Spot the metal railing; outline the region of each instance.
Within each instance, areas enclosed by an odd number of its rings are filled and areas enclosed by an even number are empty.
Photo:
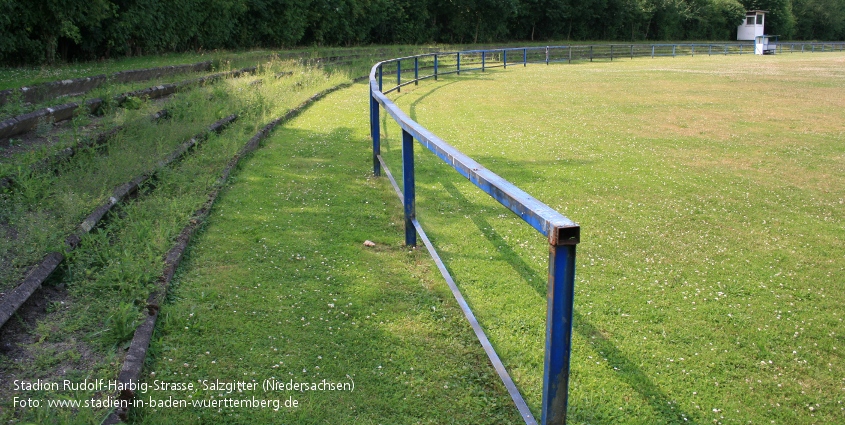
[[[400,196],[403,200],[405,219],[405,239],[407,245],[417,245],[417,231],[428,242],[416,218],[414,162],[413,148],[415,140],[430,150],[478,187],[498,201],[548,238],[550,248],[547,323],[542,414],[542,424],[565,424],[569,377],[576,249],[580,236],[580,226],[465,155],[411,119],[384,94],[406,85],[442,75],[461,72],[461,56],[480,59],[482,68],[500,66],[506,67],[509,52],[519,51],[523,53],[521,60],[527,65],[527,49],[506,49],[493,52],[483,51],[456,52],[451,54],[429,54],[380,62],[373,67],[370,74],[370,93],[371,133],[373,141],[374,175],[380,176],[383,162],[380,150],[380,106],[402,127],[403,190]],[[522,398],[480,328],[476,329],[474,318],[456,288],[452,287],[454,292],[489,356],[527,423],[535,423]],[[384,64],[396,63],[396,87],[383,92]],[[402,83],[402,62],[412,62],[414,78]],[[433,70],[431,74],[420,76],[420,68]]]
[[[393,59],[381,62],[372,68],[377,71],[377,80],[381,91],[385,72],[389,72],[396,76],[396,85],[381,93],[386,94],[395,90],[400,92],[402,87],[429,78],[437,80],[439,76],[477,70],[483,71],[490,68],[524,65],[531,63],[554,63],[580,61],[631,59],[638,57],[662,57],[732,55],[751,55],[755,53],[754,43],[729,43],[645,44],[616,44],[541,46],[460,51],[443,53],[439,52]],[[768,45],[774,47],[774,51],[779,54],[792,53],[839,52],[845,51],[845,42],[773,42]],[[395,69],[385,71],[384,65],[395,64]],[[431,74],[421,75],[421,70],[432,70]],[[404,78],[413,71],[413,78]]]
[[[418,232],[429,249],[524,419],[529,425],[536,422],[496,354],[426,236],[416,217],[414,161],[414,140],[434,153],[471,182],[509,209],[547,238],[550,246],[546,335],[542,400],[542,424],[565,424],[567,411],[572,327],[576,246],[580,240],[580,226],[459,151],[413,120],[388,98],[387,94],[426,79],[470,71],[484,71],[491,67],[526,66],[530,63],[552,63],[646,57],[754,54],[754,43],[725,43],[721,44],[625,44],[551,46],[470,50],[447,53],[432,53],[382,61],[373,66],[369,75],[370,101],[370,127],[373,144],[373,173],[379,177],[383,166],[403,202],[405,221],[405,240],[407,245],[416,246]],[[382,107],[402,129],[403,191],[399,188],[386,166],[380,150],[380,111]],[[776,53],[845,51],[845,42],[807,43],[781,43],[776,46]],[[395,78],[395,85],[384,90],[384,78]]]

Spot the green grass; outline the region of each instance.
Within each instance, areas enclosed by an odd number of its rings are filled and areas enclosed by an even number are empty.
[[[843,57],[837,53],[773,57],[699,57],[531,67],[449,77],[402,90],[399,105],[437,134],[583,226],[578,259],[570,421],[574,423],[836,423],[844,421],[842,309],[843,242]],[[141,408],[133,411],[133,423],[519,423],[518,414],[426,253],[402,247],[401,208],[386,180],[371,178],[364,83],[326,97],[268,139],[235,173],[179,270],[146,361],[145,378],[198,384],[203,380],[355,381],[354,392],[240,393],[237,398],[298,399],[298,409],[248,409]],[[142,196],[118,208],[101,228],[88,235],[50,285],[68,294],[31,327],[27,362],[0,357],[0,372],[6,379],[114,379],[120,367],[128,328],[136,323],[174,237],[205,198],[224,164],[261,126],[314,93],[368,71],[367,57],[329,73],[275,61],[258,76],[234,79],[180,94],[165,105],[176,112],[170,120],[153,125],[142,118],[161,107],[147,104],[109,114],[106,125],[130,125],[104,152],[84,152],[55,175],[37,174],[24,178],[26,190],[0,194],[0,224],[23,231],[0,241],[3,259],[38,258],[62,241],[53,235],[70,229],[116,185],[216,119],[239,110],[242,118],[142,189]],[[418,152],[418,215],[536,415],[540,400],[548,255],[544,239],[427,152]],[[98,423],[107,412],[102,409],[1,409],[0,419],[7,422]],[[221,399],[226,393],[201,389],[193,392],[151,391],[141,398]],[[397,128],[385,123],[384,153],[400,176]],[[104,398],[105,394],[58,392],[14,393],[45,398]],[[47,148],[28,154],[20,164],[29,164],[49,153]],[[11,402],[11,388],[0,388],[5,407]],[[280,70],[295,70],[294,77],[272,78]]]
[[[104,74],[109,75],[119,71],[150,68],[163,66],[189,64],[211,60],[219,68],[229,67],[236,69],[255,64],[256,62],[269,60],[272,55],[278,54],[283,60],[290,56],[311,58],[337,56],[360,55],[362,60],[368,62],[370,66],[374,63],[372,56],[387,58],[398,56],[393,52],[403,52],[415,51],[426,46],[366,46],[368,47],[351,48],[312,47],[283,50],[261,50],[235,51],[219,50],[204,52],[173,53],[132,57],[121,57],[98,61],[68,63],[49,66],[15,67],[0,67],[0,90],[23,87],[46,82]]]
[[[238,52],[218,51],[195,53],[175,53],[134,57],[122,57],[99,61],[66,63],[52,66],[14,67],[0,67],[0,90],[15,88],[53,81],[78,78],[102,74],[110,75],[116,72],[128,70],[197,63],[210,60],[217,62],[254,62],[268,56],[274,52],[261,50],[255,50],[246,52]]]
[[[148,378],[190,382],[195,378],[230,380],[292,376],[347,381],[347,373],[356,384],[354,392],[273,395],[278,399],[297,398],[303,407],[287,412],[235,409],[222,412],[211,409],[137,409],[135,423],[162,423],[215,421],[227,423],[284,420],[303,422],[344,420],[366,422],[464,422],[503,423],[519,421],[510,400],[425,254],[402,247],[397,225],[385,226],[385,221],[399,222],[397,204],[386,182],[368,178],[367,164],[366,116],[358,112],[366,103],[361,84],[323,100],[287,130],[280,130],[233,178],[176,280],[149,355]],[[164,254],[189,216],[202,202],[223,164],[260,126],[317,91],[349,79],[346,73],[324,74],[316,69],[278,80],[269,77],[280,69],[268,69],[260,86],[249,85],[254,78],[230,80],[218,87],[189,92],[172,102],[179,109],[172,119],[205,126],[204,117],[222,115],[240,104],[245,114],[229,129],[200,146],[197,152],[167,171],[136,200],[120,207],[102,227],[86,237],[52,285],[68,290],[66,304],[50,304],[50,313],[29,330],[35,339],[24,348],[36,362],[22,363],[6,356],[0,363],[4,377],[51,380],[115,379],[125,351],[126,328],[139,320]],[[5,209],[13,219],[31,211],[59,214],[54,207],[64,188],[98,163],[114,174],[127,173],[154,159],[157,144],[178,142],[176,122],[168,129],[141,122],[111,146],[108,157],[91,152],[74,159],[57,177],[34,176],[39,185],[29,202],[12,192],[6,200],[21,207]],[[97,423],[108,411],[101,409],[22,409],[2,412],[2,420],[68,423]],[[106,394],[38,391],[12,394],[7,391],[1,397],[10,402],[12,395],[43,398],[103,398]],[[93,203],[108,182],[92,183],[86,199]],[[197,399],[219,397],[218,393],[200,392],[188,394]],[[378,242],[376,249],[363,248],[365,238]],[[145,397],[165,398],[170,394],[156,390]],[[124,157],[119,148],[140,144]],[[37,241],[30,246],[37,251],[50,246]],[[433,414],[431,405],[444,406]]]
[[[51,250],[61,250],[64,239],[83,218],[110,196],[115,187],[150,169],[176,147],[220,118],[236,113],[242,116],[228,131],[240,137],[254,132],[258,126],[297,104],[311,95],[315,89],[323,88],[346,77],[327,75],[280,62],[267,67],[265,74],[226,80],[180,93],[165,104],[147,105],[137,110],[119,110],[108,118],[105,127],[123,123],[128,127],[113,138],[104,150],[83,152],[64,165],[57,176],[47,170],[40,172],[22,172],[49,152],[74,143],[79,137],[73,129],[59,136],[60,140],[55,147],[33,151],[0,168],[8,172],[18,171],[23,176],[16,181],[15,190],[0,194],[0,222],[16,231],[16,236],[0,243],[0,258],[7,258],[5,267],[0,267],[0,288],[9,288],[18,282],[24,270]],[[172,117],[154,124],[145,117],[159,108],[169,108]],[[298,70],[295,76],[276,80],[272,76],[277,68]],[[213,181],[215,169],[204,171],[205,178]],[[260,78],[268,81],[254,87],[248,84]]]
[[[155,86],[191,80],[215,73],[232,70],[230,65],[226,64],[218,69],[210,71],[182,73],[164,76],[157,79],[124,83],[116,83],[108,82],[82,95],[74,96],[66,96],[31,104],[24,104],[20,101],[12,102],[0,106],[0,120],[42,109],[48,107],[61,105],[73,102],[83,105],[86,100],[98,98],[106,101],[107,107],[112,106],[113,98],[122,94]],[[128,104],[123,107],[132,108],[132,104]],[[218,68],[222,65],[218,63]]]
[[[327,97],[268,139],[223,194],[174,284],[171,302],[163,308],[164,319],[149,368],[148,382],[158,379],[197,382],[204,379],[262,381],[271,377],[281,380],[355,382],[354,392],[265,393],[260,391],[233,394],[239,398],[296,398],[302,407],[277,411],[270,409],[139,409],[138,423],[203,423],[209,420],[224,423],[493,423],[518,422],[515,410],[451,296],[424,253],[402,247],[398,204],[386,181],[373,179],[368,171],[366,123],[363,83]],[[210,400],[224,396],[223,392],[198,389],[192,398]],[[153,398],[186,397],[185,393],[155,392]],[[367,239],[377,242],[373,249],[362,245]]]
[[[50,380],[95,378],[116,379],[122,360],[126,331],[142,314],[147,297],[161,272],[163,256],[193,212],[203,203],[225,165],[253,134],[268,121],[283,114],[317,92],[350,79],[345,74],[299,68],[286,63],[275,63],[265,69],[266,74],[238,79],[232,79],[184,93],[171,100],[172,119],[155,125],[144,119],[130,122],[130,128],[109,144],[105,152],[85,152],[76,156],[56,175],[28,176],[31,189],[3,193],[3,218],[17,233],[17,239],[8,242],[4,237],[3,256],[14,259],[16,267],[5,275],[2,281],[4,285],[14,284],[28,258],[39,259],[47,250],[61,247],[62,240],[95,205],[103,201],[113,186],[127,180],[171,151],[173,147],[222,116],[237,112],[241,117],[219,136],[212,136],[191,154],[172,167],[160,170],[155,181],[143,187],[141,196],[120,206],[101,227],[85,237],[50,284],[67,294],[63,304],[51,304],[47,314],[27,330],[34,338],[20,348],[35,362],[22,362],[16,357],[4,356],[0,361],[3,376],[9,378]],[[4,409],[0,414],[4,421],[12,420],[63,423],[89,423],[106,415],[102,409],[48,409],[16,410]],[[14,396],[50,397],[92,397],[92,392],[75,395],[48,392],[14,393]],[[294,76],[276,80],[273,73],[284,69],[295,71]],[[12,392],[11,387],[0,390],[0,397],[11,402]],[[256,79],[264,79],[264,84],[250,85]]]
[[[845,176],[842,125],[845,120],[845,56],[834,54],[657,59],[521,68],[449,78],[395,95],[398,105],[438,136],[583,226],[577,264],[570,412],[572,423],[837,423],[845,420],[843,301]],[[535,413],[540,407],[548,250],[543,238],[427,151],[417,153],[417,214]],[[387,122],[384,152],[401,176],[399,131]]]

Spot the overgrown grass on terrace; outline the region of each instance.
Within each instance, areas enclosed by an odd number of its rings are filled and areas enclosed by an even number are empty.
[[[124,353],[125,344],[145,310],[146,300],[162,267],[162,257],[193,212],[203,203],[227,162],[260,127],[322,90],[350,80],[348,75],[301,68],[286,61],[267,64],[263,74],[223,81],[177,95],[168,105],[173,113],[171,119],[152,124],[142,113],[127,112],[128,128],[109,144],[105,152],[81,152],[65,165],[59,174],[41,173],[26,176],[14,189],[0,195],[3,230],[12,229],[16,238],[2,238],[3,273],[3,291],[16,282],[28,260],[39,260],[49,249],[61,249],[63,239],[95,205],[103,202],[113,188],[149,168],[183,141],[223,116],[237,112],[240,118],[219,136],[212,136],[172,168],[160,170],[154,185],[144,185],[140,197],[117,208],[102,227],[87,235],[49,285],[53,289],[47,293],[47,314],[34,324],[25,323],[19,318],[10,319],[24,324],[22,333],[29,333],[12,356],[3,355],[0,366],[4,382],[14,379],[55,381],[93,379],[116,379]],[[0,416],[5,421],[14,419],[42,423],[90,423],[106,417],[103,409],[39,409],[3,409]],[[15,392],[8,386],[0,389],[0,399],[11,402],[13,396],[55,399],[63,397],[92,398],[95,392]],[[292,76],[276,79],[276,71],[294,71]],[[50,298],[54,292],[66,293],[54,302]],[[250,84],[261,78],[262,84]]]
[[[13,67],[0,67],[0,90],[16,88],[47,82],[92,76],[102,74],[110,75],[116,72],[137,69],[142,69],[166,66],[189,64],[211,60],[219,66],[236,66],[246,63],[253,63],[263,60],[267,61],[273,52],[264,50],[255,50],[247,52],[234,52],[222,51],[179,53],[130,57],[121,57],[98,61],[65,63],[51,66]]]
[[[819,55],[670,58],[553,66],[535,65],[522,69],[469,74],[408,87],[395,97],[400,107],[437,135],[583,226],[577,266],[572,370],[569,417],[572,423],[838,423],[845,420],[843,305],[845,265],[845,138],[845,56],[834,53]],[[417,214],[530,405],[539,412],[544,344],[547,242],[427,151],[417,147]],[[396,174],[401,175],[401,132],[386,118],[381,148]]]

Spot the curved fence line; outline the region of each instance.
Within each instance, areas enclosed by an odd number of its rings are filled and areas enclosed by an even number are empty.
[[[542,405],[542,424],[565,424],[567,411],[572,327],[576,246],[580,240],[580,226],[453,147],[410,118],[385,95],[405,85],[446,74],[461,72],[461,56],[479,57],[482,68],[508,65],[508,52],[522,52],[522,63],[527,66],[529,48],[509,48],[492,51],[481,50],[420,55],[381,62],[373,66],[370,75],[370,112],[373,147],[374,175],[380,175],[383,161],[380,151],[380,137],[379,118],[381,106],[402,127],[403,192],[394,184],[404,205],[406,245],[416,245],[418,232],[439,266],[439,259],[418,221],[415,213],[414,140],[431,151],[478,187],[509,209],[549,240],[549,273],[547,301],[547,316]],[[512,398],[526,424],[536,423],[524,400],[474,316],[445,267],[439,267],[481,344]],[[383,92],[384,64],[396,63],[396,86]],[[412,61],[414,78],[402,83],[402,62]],[[421,61],[424,69],[432,69],[432,74],[420,76]],[[543,48],[545,60],[549,60],[549,49]]]
[[[373,141],[373,172],[378,177],[384,167],[404,206],[406,245],[416,245],[418,232],[439,266],[440,260],[417,220],[415,208],[414,140],[434,153],[462,175],[548,238],[550,246],[547,322],[542,401],[542,424],[565,424],[568,399],[575,269],[575,248],[580,240],[580,226],[473,160],[447,143],[413,120],[388,98],[387,94],[423,80],[450,74],[539,63],[545,64],[600,59],[609,60],[640,57],[755,54],[755,45],[751,43],[725,43],[721,44],[618,44],[523,47],[457,51],[446,53],[432,53],[391,59],[374,64],[369,75],[371,136]],[[445,267],[440,267],[443,275],[520,412],[528,425],[535,422],[522,397],[481,329]],[[380,151],[380,111],[382,107],[402,129],[403,187],[401,191],[387,168]],[[825,42],[821,43],[769,43],[769,50],[778,53],[845,51],[845,42]],[[395,84],[384,90],[384,78],[395,79]]]

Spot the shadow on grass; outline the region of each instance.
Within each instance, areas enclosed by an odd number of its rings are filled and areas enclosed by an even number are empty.
[[[289,128],[278,129],[265,145],[244,162],[221,195],[202,233],[197,236],[180,270],[170,303],[162,307],[167,315],[155,342],[157,353],[149,369],[161,377],[183,372],[187,364],[196,365],[191,375],[201,379],[243,379],[246,374],[260,381],[273,376],[285,381],[346,381],[348,376],[358,384],[352,392],[294,394],[303,407],[285,412],[253,411],[241,418],[207,409],[144,410],[137,415],[137,423],[205,423],[268,423],[280,420],[291,423],[519,423],[517,413],[454,302],[424,252],[410,251],[403,246],[401,228],[386,225],[400,220],[401,208],[385,179],[375,180],[368,174],[369,142],[348,128],[337,127],[325,133]],[[364,247],[364,240],[375,241],[376,247]]]
[[[643,371],[603,334],[603,332],[576,309],[573,314],[573,329],[607,358],[607,368],[618,368],[617,376],[635,391],[668,423],[696,423],[687,413],[671,407],[676,404]],[[547,296],[546,278],[533,271],[534,267],[524,261],[519,254],[511,248],[508,241],[496,232],[493,227],[482,214],[469,214],[470,218],[485,238],[499,249],[500,258],[506,262],[522,277],[523,281],[532,286],[542,298]],[[465,198],[452,182],[442,178],[440,182],[448,193],[462,205],[473,205],[473,203]],[[481,208],[474,205],[473,209],[477,210]],[[572,420],[579,421],[576,416]]]
[[[576,310],[573,314],[573,329],[607,358],[607,368],[614,368],[618,377],[640,395],[644,401],[660,416],[664,418],[666,423],[696,423],[687,413],[677,409],[677,404],[619,348],[603,334],[601,330]],[[527,263],[510,247],[509,242],[495,231],[493,227],[482,214],[468,214],[471,220],[488,241],[498,248],[500,256],[521,276],[523,280],[534,288],[541,297],[546,298],[546,278],[537,274],[532,266]],[[417,117],[416,109],[420,103],[440,89],[465,79],[475,79],[484,78],[484,74],[472,74],[457,80],[435,85],[409,105],[409,116],[416,121]],[[545,167],[573,166],[582,165],[595,161],[569,160],[553,161],[549,160],[529,163],[520,168],[537,178],[543,178],[530,170]],[[465,198],[449,179],[437,179],[449,194],[462,205],[470,205],[475,210],[481,209]],[[393,121],[385,113],[382,117],[382,130],[386,133],[386,123]],[[381,141],[388,152],[391,138],[386,134]],[[487,157],[487,162],[493,164],[496,159]],[[570,419],[578,421],[578,412],[571,412],[577,416]],[[400,168],[396,173],[401,174],[401,163],[394,166]],[[588,412],[582,420],[590,420]]]

